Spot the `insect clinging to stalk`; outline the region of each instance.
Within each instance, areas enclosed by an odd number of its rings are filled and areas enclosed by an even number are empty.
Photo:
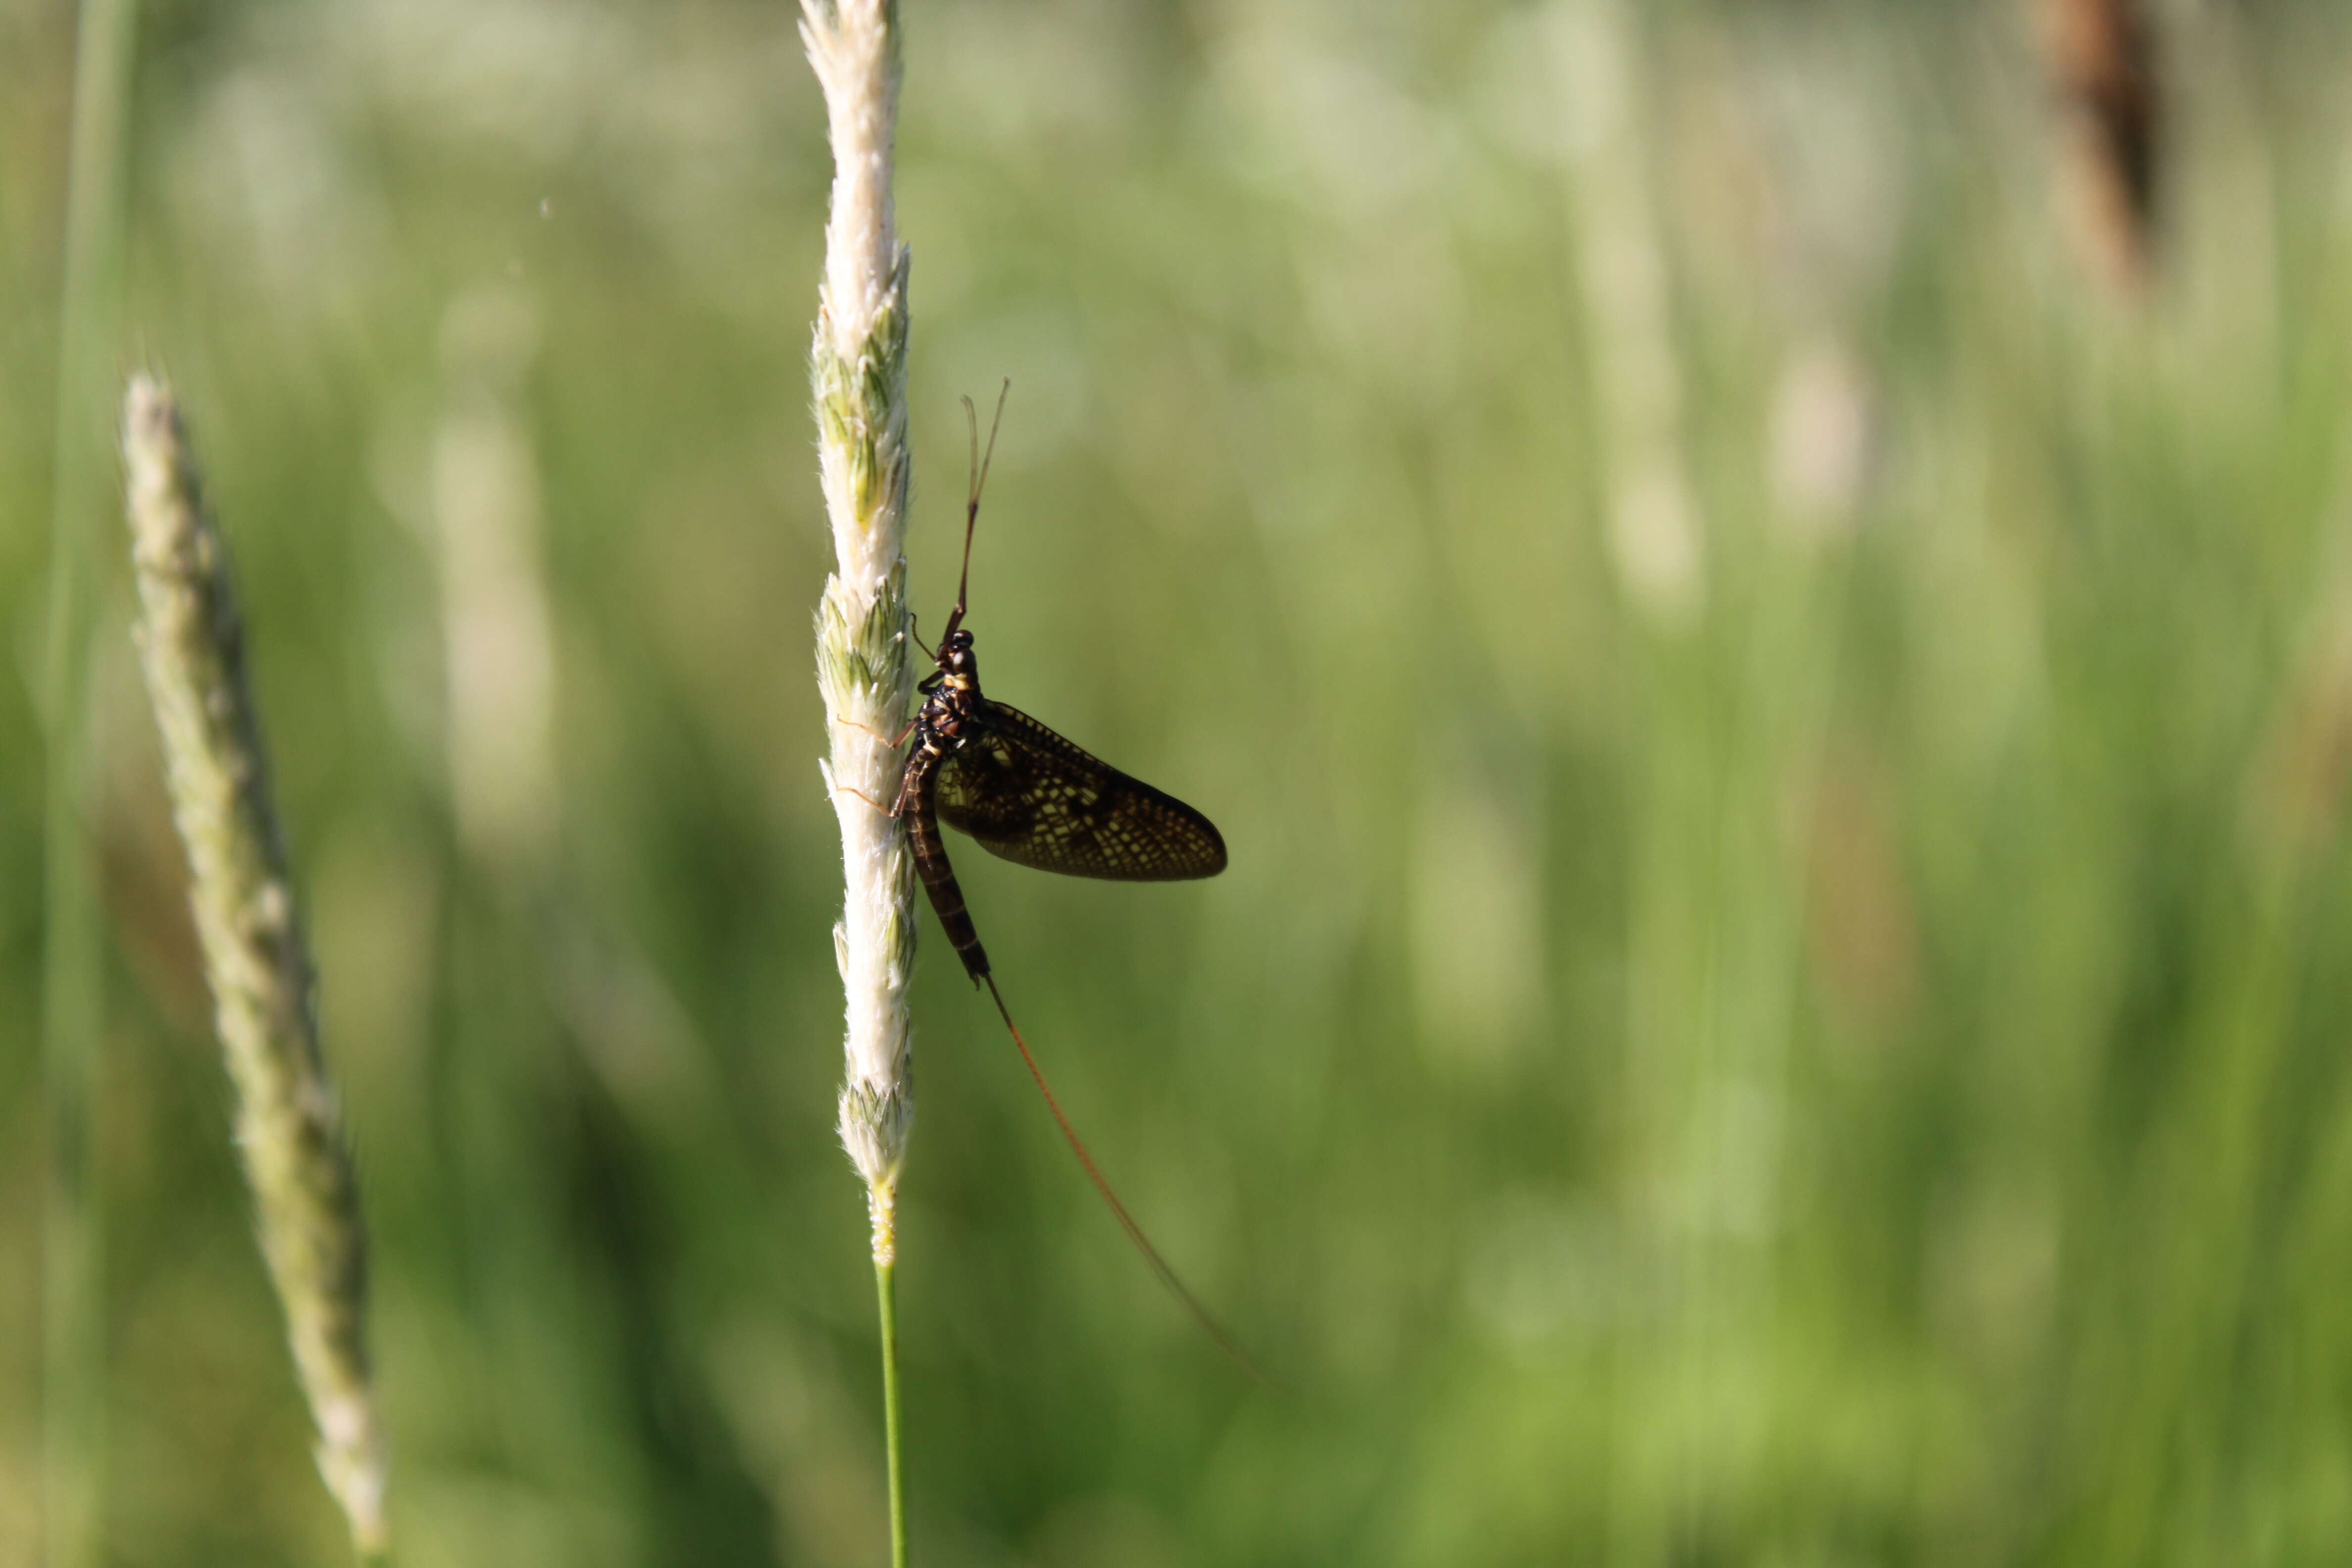
[[[963,399],[971,428],[971,463],[964,554],[958,597],[934,651],[935,671],[918,685],[924,704],[893,744],[916,737],[890,814],[906,821],[919,874],[942,927],[975,985],[985,984],[1032,1077],[1096,1189],[1162,1283],[1181,1299],[1213,1338],[1253,1376],[1261,1376],[1229,1335],[1181,1282],[1119,1200],[1063,1111],[1003,1002],[948,857],[940,823],[968,835],[994,855],[1021,865],[1064,874],[1119,881],[1188,880],[1215,876],[1228,864],[1223,838],[1202,813],[1097,759],[1034,718],[982,693],[971,633],[964,628],[971,545],[980,501],[1005,402],[1002,391],[986,451],[980,447],[975,407]]]
[[[1184,880],[1215,876],[1227,866],[1226,848],[1215,826],[1194,808],[1097,759],[1029,715],[982,695],[971,634],[964,628],[972,533],[996,433],[993,423],[986,457],[978,447],[976,413],[967,398],[974,455],[962,572],[957,601],[932,657],[938,668],[918,686],[926,699],[912,725],[916,740],[892,813],[907,819],[919,872],[942,926],[976,985],[992,973],[937,829],[941,822],[971,837],[991,852],[1014,863],[1065,874],[1122,881]]]

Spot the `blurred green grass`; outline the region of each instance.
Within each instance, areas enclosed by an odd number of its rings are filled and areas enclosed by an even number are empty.
[[[1200,889],[1110,889],[959,860],[1010,1001],[1132,1206],[1283,1384],[1267,1395],[1230,1373],[1098,1214],[1005,1044],[927,927],[901,1286],[917,1558],[928,1563],[2303,1563],[2352,1554],[2351,901],[2339,829],[2352,737],[2352,542],[2346,519],[2352,277],[2341,15],[2280,0],[2174,15],[2175,174],[2165,277],[2142,305],[2115,300],[2065,245],[2050,112],[2021,14],[1897,4],[910,5],[900,222],[913,247],[917,605],[944,614],[964,474],[958,395],[1015,382],[971,589],[989,689],[1216,816],[1234,868]],[[377,1239],[378,1339],[404,1563],[867,1563],[880,1553],[880,1452],[863,1215],[832,1132],[840,1005],[824,934],[839,893],[808,637],[825,554],[803,374],[826,178],[821,113],[781,5],[177,4],[144,19],[125,355],[176,380],[241,568],[256,664]],[[146,717],[131,676],[115,522],[98,722],[112,961],[102,1131],[110,1227],[113,1557],[129,1564],[338,1560],[238,1183]],[[24,0],[0,10],[0,573],[13,679],[0,682],[0,1013],[24,1047],[0,1053],[0,1563],[32,1562],[37,1448],[39,639],[70,11]]]

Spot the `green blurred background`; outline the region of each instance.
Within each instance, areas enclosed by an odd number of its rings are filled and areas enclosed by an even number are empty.
[[[2167,211],[2154,277],[2134,291],[2091,251],[2063,116],[2022,3],[908,0],[899,221],[912,247],[916,604],[945,614],[965,474],[960,395],[1014,383],[971,585],[988,689],[1213,815],[1234,858],[1213,884],[1121,889],[958,861],[1012,1005],[1131,1206],[1281,1384],[1240,1378],[1126,1250],[927,915],[916,1002],[920,1101],[900,1265],[916,1561],[949,1564],[2279,1564],[2352,1561],[2352,892],[2342,835],[2352,707],[2352,14],[2324,1],[2162,5]],[[404,1564],[877,1563],[884,1554],[875,1335],[861,1194],[836,1146],[838,839],[821,782],[810,620],[827,559],[804,378],[828,172],[821,103],[778,0],[163,0],[140,21],[119,365],[160,365],[182,392],[243,580],[255,664],[377,1242],[376,1334]],[[342,1562],[250,1225],[127,624],[127,571],[107,494],[94,710],[109,952],[99,1134],[106,1215],[110,1561],[140,1565]],[[42,659],[74,12],[58,0],[0,0],[0,1564],[37,1561],[40,1437]]]

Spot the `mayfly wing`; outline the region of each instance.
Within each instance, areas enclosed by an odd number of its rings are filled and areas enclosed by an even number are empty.
[[[970,734],[940,768],[936,795],[937,817],[999,857],[1024,866],[1069,875],[1124,881],[1184,880],[1215,876],[1227,865],[1226,848],[1215,826],[1194,808],[1103,763],[1033,718],[1001,702],[990,701],[977,733]]]

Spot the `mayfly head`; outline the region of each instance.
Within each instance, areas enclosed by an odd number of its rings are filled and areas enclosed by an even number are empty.
[[[939,668],[951,685],[962,687],[977,681],[977,659],[972,651],[973,637],[968,630],[958,628],[948,635],[942,641],[937,658]]]

